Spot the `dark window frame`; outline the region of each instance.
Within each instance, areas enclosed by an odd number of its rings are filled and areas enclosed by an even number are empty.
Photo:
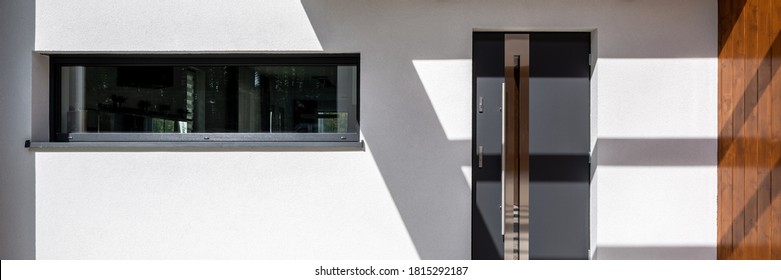
[[[49,97],[50,101],[49,129],[51,142],[180,142],[184,143],[203,142],[241,142],[308,143],[314,145],[318,142],[339,142],[356,143],[360,141],[360,54],[350,53],[346,54],[56,54],[50,55]],[[208,66],[294,65],[298,66],[315,65],[344,65],[356,67],[356,131],[348,133],[185,133],[61,133],[57,126],[61,121],[61,68],[69,66],[184,66],[193,64]]]

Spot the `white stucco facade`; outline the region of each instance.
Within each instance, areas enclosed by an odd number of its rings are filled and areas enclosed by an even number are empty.
[[[21,92],[3,92],[3,96],[22,94],[43,102],[18,101],[0,103],[0,113],[19,106],[31,106],[30,136],[38,142],[47,138],[48,95],[46,53],[216,53],[321,52],[361,54],[361,131],[366,151],[271,151],[247,149],[229,150],[39,150],[24,152],[34,159],[35,211],[35,257],[46,259],[470,259],[471,234],[471,37],[473,31],[594,31],[596,70],[592,83],[596,124],[591,134],[599,155],[592,209],[592,236],[597,258],[635,258],[650,251],[658,258],[716,258],[717,2],[712,0],[471,1],[461,0],[391,1],[310,0],[168,1],[35,0],[35,39],[32,75],[33,86]]]

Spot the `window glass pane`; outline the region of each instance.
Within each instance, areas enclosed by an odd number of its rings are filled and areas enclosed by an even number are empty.
[[[178,133],[357,133],[357,66],[322,65],[188,66],[64,66],[60,68],[60,122],[58,131],[68,133],[132,132]]]

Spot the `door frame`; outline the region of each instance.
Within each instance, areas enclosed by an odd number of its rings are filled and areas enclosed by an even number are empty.
[[[570,33],[574,32],[581,33],[589,33],[591,38],[589,59],[590,74],[589,79],[590,87],[589,91],[590,113],[591,139],[589,155],[590,158],[596,156],[596,81],[595,77],[597,55],[591,55],[597,52],[597,30],[592,28],[540,29],[521,29],[523,30],[508,28],[474,28],[472,34],[472,44],[473,48],[476,41],[474,35],[478,33],[524,34],[527,36],[534,33]],[[474,211],[477,211],[475,198],[477,186],[478,153],[477,124],[477,108],[479,103],[476,82],[477,74],[473,72],[472,93],[473,102],[472,111],[472,128],[473,134],[472,141],[472,189],[473,197],[472,201],[473,217],[473,230],[472,228],[473,240],[475,237],[474,215],[479,215]],[[595,250],[596,226],[596,186],[595,182],[589,181],[589,190],[591,194],[589,198],[590,209],[588,211],[588,221],[590,225],[588,229],[590,238],[589,247],[588,258],[592,257]],[[505,229],[505,233],[510,229],[514,228],[513,211],[507,207],[503,206],[503,219],[502,223]],[[506,135],[512,135],[525,136],[523,145],[528,147],[528,135],[529,127],[528,108],[526,108],[525,126],[522,130],[519,126],[515,131],[525,131],[528,133],[506,133]],[[505,254],[512,251],[511,237],[506,234],[503,238],[502,250]],[[526,97],[523,104],[529,104],[528,77],[528,58],[527,63],[523,68],[527,71],[525,76],[526,80],[525,94],[521,95]],[[502,203],[509,206],[512,201],[517,205],[521,203],[521,198],[517,196],[513,197],[504,197]],[[596,171],[596,161],[589,160],[591,166],[589,166],[592,179]],[[514,106],[516,110],[506,110],[505,115],[517,114],[521,108]],[[529,177],[528,168],[528,161],[526,161],[524,179],[528,182]],[[511,75],[510,68],[505,67],[505,80]],[[512,89],[505,87],[503,94],[506,96]],[[503,171],[508,169],[515,170],[513,166],[503,166]],[[525,193],[528,206],[528,183],[527,183]],[[473,241],[473,259],[477,259],[475,256],[475,246]],[[528,149],[526,149],[525,156],[527,160],[529,156]],[[509,143],[514,140],[505,138],[504,140]],[[512,161],[512,158],[504,159],[503,157],[502,161]],[[473,59],[473,71],[475,70],[475,63]],[[512,155],[514,151],[506,151]],[[472,59],[475,58],[474,48]],[[512,184],[507,184],[502,186],[505,187]],[[504,259],[512,259],[505,256]],[[505,129],[510,130],[511,126]],[[516,141],[521,141],[521,139],[516,139]],[[505,66],[509,63],[505,62]]]

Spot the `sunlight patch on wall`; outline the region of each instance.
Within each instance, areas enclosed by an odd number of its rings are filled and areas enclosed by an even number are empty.
[[[322,46],[301,2],[296,0],[273,1],[243,0],[232,1],[227,5],[225,1],[213,0],[199,1],[195,4],[187,0],[121,0],[113,1],[91,0],[70,1],[36,0],[35,50],[45,52],[121,51],[136,52],[182,52],[197,51],[220,52],[281,51],[323,51]]]
[[[320,152],[232,152],[214,151],[192,152],[76,152],[72,153],[36,152],[36,258],[41,259],[358,259],[421,259],[417,249],[377,164],[372,148],[367,144],[366,151]]]
[[[438,119],[448,139],[452,141],[459,140],[471,140],[471,59],[438,59],[436,60],[412,60],[413,64],[417,72],[435,111]]]
[[[468,185],[471,190],[472,188],[472,166],[461,166],[461,170]]]
[[[598,118],[599,138],[715,138],[717,134],[717,103],[718,69],[717,58],[624,59],[608,58],[600,58],[600,80],[598,85],[599,99]]]

